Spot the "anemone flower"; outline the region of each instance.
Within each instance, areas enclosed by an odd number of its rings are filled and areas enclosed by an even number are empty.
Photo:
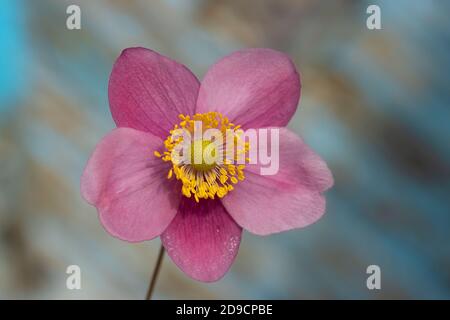
[[[185,66],[146,48],[129,48],[124,50],[114,64],[109,83],[109,100],[112,116],[117,126],[99,142],[89,160],[81,179],[81,192],[86,201],[96,207],[102,224],[111,235],[129,242],[147,241],[160,236],[162,244],[173,261],[184,273],[196,280],[210,282],[218,280],[228,271],[238,252],[243,229],[257,235],[267,235],[310,225],[321,217],[325,210],[324,191],[332,186],[333,178],[326,164],[302,139],[285,127],[296,111],[300,96],[301,86],[300,77],[292,61],[285,54],[269,49],[248,49],[235,52],[221,59],[210,68],[201,83]],[[193,121],[199,121],[207,127],[230,131],[238,138],[238,131],[267,128],[277,128],[279,135],[279,168],[275,174],[261,175],[259,164],[207,163],[181,163],[174,160],[171,152],[177,143],[172,134],[176,128],[189,128]],[[206,148],[211,141],[202,141],[199,149]],[[245,152],[259,147],[245,144]],[[189,141],[193,146],[198,142]]]

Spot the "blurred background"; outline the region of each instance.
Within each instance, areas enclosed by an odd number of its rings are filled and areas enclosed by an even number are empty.
[[[187,278],[166,256],[154,298],[309,299],[313,298],[362,299],[450,299],[450,107],[450,3],[445,0],[358,1],[354,0],[249,0],[188,0],[124,1],[114,0],[29,1],[0,0],[0,299],[140,299],[144,297],[160,244],[159,240],[138,244],[122,242],[108,235],[99,222],[95,209],[80,199],[79,178],[86,162],[97,141],[114,127],[108,106],[107,85],[112,64],[123,48],[134,46],[148,47],[184,63],[201,79],[210,65],[219,58],[237,49],[248,47],[268,47],[285,52],[292,57],[303,76],[303,93],[299,109],[290,124],[328,163],[335,176],[335,186],[327,194],[327,214],[313,226],[268,237],[259,237],[245,233],[237,259],[230,272],[218,283],[204,284]],[[366,9],[370,3],[381,6],[383,30],[366,29]],[[82,290],[66,290],[66,267],[73,264],[79,265],[82,273]],[[366,269],[371,263],[381,267],[381,290],[368,291]],[[66,9],[71,3],[81,6],[81,30],[68,30]]]

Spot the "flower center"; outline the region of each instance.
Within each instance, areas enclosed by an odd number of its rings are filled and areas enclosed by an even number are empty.
[[[217,148],[212,141],[200,139],[201,140],[194,140],[190,145],[190,154],[191,164],[193,168],[199,171],[207,171],[213,169],[216,165],[214,159],[218,152]],[[201,159],[199,163],[197,159]]]
[[[154,152],[155,156],[159,157],[164,161],[172,164],[167,176],[170,180],[173,176],[182,183],[181,191],[183,195],[189,198],[193,197],[198,203],[200,199],[213,199],[217,197],[222,198],[235,188],[232,186],[245,179],[244,171],[246,158],[250,147],[241,137],[244,131],[240,127],[229,122],[228,118],[217,112],[209,112],[204,114],[186,115],[180,115],[181,122],[175,125],[170,134],[164,142],[165,150],[162,154],[158,151]]]

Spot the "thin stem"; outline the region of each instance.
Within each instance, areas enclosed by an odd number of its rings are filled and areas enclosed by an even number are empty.
[[[151,300],[151,299],[156,283],[159,273],[162,263],[164,255],[164,250],[165,252],[163,245],[161,244],[158,257],[152,276],[148,289],[146,296],[146,300]]]

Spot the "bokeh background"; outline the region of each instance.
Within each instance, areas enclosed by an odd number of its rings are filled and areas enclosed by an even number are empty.
[[[450,298],[450,140],[450,3],[445,0],[352,1],[348,0],[247,0],[200,0],[112,1],[0,0],[0,298],[59,299],[140,299],[144,297],[160,244],[159,240],[138,244],[124,243],[108,235],[99,223],[95,209],[82,201],[79,191],[79,178],[89,155],[98,140],[114,127],[108,108],[107,83],[112,64],[123,48],[134,46],[149,47],[184,63],[201,78],[212,63],[224,55],[243,47],[269,47],[289,53],[303,75],[303,92],[300,107],[290,125],[327,161],[335,176],[335,187],[327,193],[328,206],[325,217],[309,228],[266,237],[245,234],[237,260],[225,278],[215,284],[204,284],[188,279],[166,256],[154,298],[308,299],[312,298],[371,299]],[[366,28],[366,9],[369,4],[379,4],[382,11],[382,30],[372,32]],[[366,287],[366,267],[372,264],[380,265],[382,273],[382,290],[369,291]],[[66,9],[69,4],[79,4],[82,12],[82,29],[71,31],[66,28]],[[72,264],[80,265],[82,273],[82,290],[66,290],[66,267]]]

